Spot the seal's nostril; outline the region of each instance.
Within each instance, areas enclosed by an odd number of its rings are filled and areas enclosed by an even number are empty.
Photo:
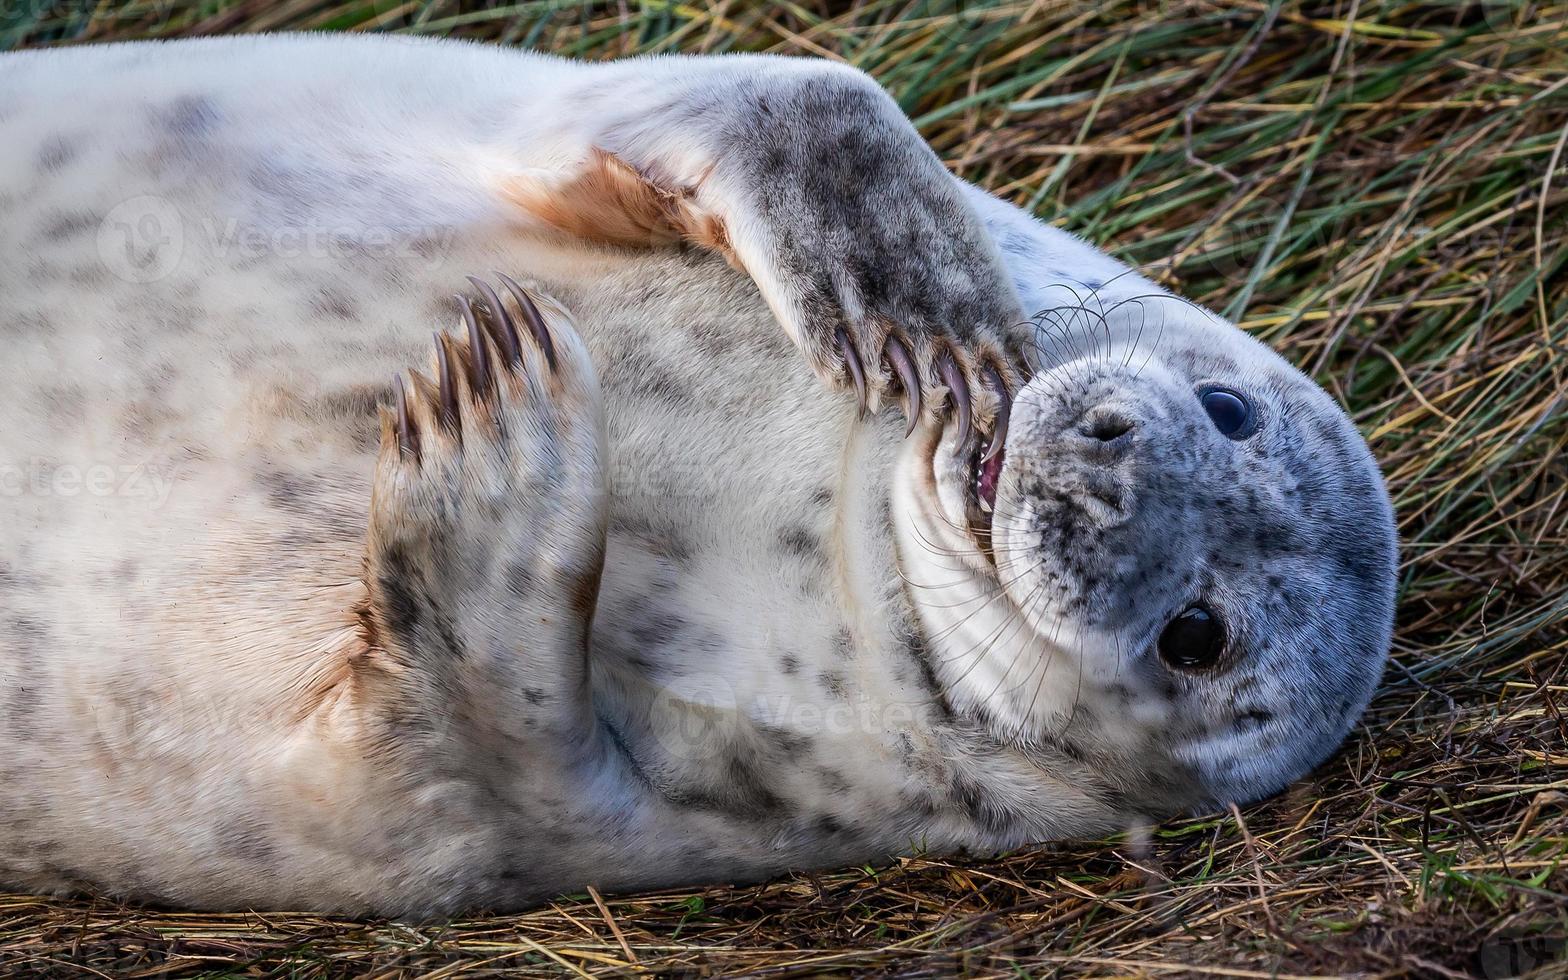
[[[1108,413],[1099,415],[1087,421],[1082,430],[1085,435],[1103,442],[1111,442],[1131,431],[1134,425],[1132,420],[1120,414]]]

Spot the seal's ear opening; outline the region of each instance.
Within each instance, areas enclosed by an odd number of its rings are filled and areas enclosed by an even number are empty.
[[[667,247],[687,242],[719,253],[733,265],[737,264],[725,224],[716,214],[700,205],[696,188],[671,188],[662,186],[614,154],[594,147],[579,170],[555,175],[526,175],[508,178],[503,193],[534,220],[559,232],[594,241],[629,247]]]

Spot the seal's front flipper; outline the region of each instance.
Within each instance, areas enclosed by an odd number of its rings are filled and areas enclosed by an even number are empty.
[[[1036,339],[997,249],[962,189],[891,97],[868,76],[843,66],[788,58],[747,58],[643,60],[582,68],[545,106],[535,106],[517,123],[516,166],[496,177],[506,202],[540,227],[600,241],[642,247],[688,243],[717,252],[751,276],[785,330],[825,382],[853,391],[863,410],[898,393],[912,426],[952,402],[961,447],[975,429],[990,431],[992,453],[1001,449],[1009,400]]]
[[[394,404],[381,412],[381,446],[374,483],[366,572],[371,602],[366,620],[371,642],[408,671],[404,675],[430,710],[465,725],[518,738],[577,736],[593,723],[588,690],[587,644],[605,548],[605,495],[601,401],[592,364],[564,309],[501,275],[495,285],[473,278],[478,300],[460,297],[464,335],[437,334],[430,377],[415,371],[395,383]]]

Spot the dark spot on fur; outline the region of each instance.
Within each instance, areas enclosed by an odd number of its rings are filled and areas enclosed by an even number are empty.
[[[419,592],[411,559],[401,545],[393,544],[382,555],[382,569],[377,580],[380,587],[380,605],[388,630],[410,651],[417,649],[415,634],[421,623],[421,606],[418,598]]]
[[[345,321],[357,320],[360,314],[356,304],[348,297],[337,290],[328,288],[320,290],[312,297],[309,306],[311,313],[316,316]]]
[[[450,248],[450,238],[439,238],[428,235],[419,235],[408,240],[408,245],[415,254],[423,259],[431,259]]]
[[[70,283],[79,286],[95,287],[104,284],[109,278],[108,268],[100,261],[96,260],[88,260],[71,268],[67,274]]]
[[[312,485],[292,474],[274,470],[266,470],[261,475],[261,480],[266,491],[269,503],[278,508],[294,512],[314,513],[315,509],[312,502],[316,492]]]
[[[15,669],[7,674],[0,674],[0,692],[5,696],[0,702],[0,716],[15,737],[24,740],[33,738],[32,721],[41,698],[40,692],[41,680],[37,675],[36,665],[47,641],[48,631],[44,623],[28,617],[15,617],[0,627],[0,650],[9,646],[11,655],[8,659]]]
[[[794,526],[785,528],[779,532],[778,538],[780,546],[785,552],[799,557],[820,560],[822,557],[816,536],[804,527]]]
[[[931,702],[947,717],[951,717],[953,712],[936,675],[923,639],[911,624],[905,624],[902,630],[902,648],[908,662],[916,668],[924,690]]]
[[[38,398],[46,410],[50,419],[57,423],[77,422],[82,416],[87,397],[86,390],[79,385],[51,385],[41,388],[38,393]]]
[[[102,220],[101,216],[81,211],[56,212],[40,227],[39,236],[44,242],[59,243],[86,233],[96,233]]]
[[[783,673],[787,675],[794,675],[800,670],[801,663],[798,657],[794,654],[786,653],[781,658],[780,663],[780,667]]]
[[[779,727],[759,724],[757,728],[758,733],[767,739],[784,757],[792,760],[797,758],[810,748],[811,742],[808,737]]]
[[[628,633],[632,640],[642,649],[655,649],[671,645],[686,627],[686,620],[655,603],[645,603],[639,612],[634,613]]]
[[[80,144],[76,140],[57,133],[44,140],[36,155],[37,168],[44,174],[56,174],[70,164],[80,154]]]
[[[379,405],[391,405],[393,396],[392,386],[384,385],[354,385],[320,395],[313,403],[324,414],[335,417],[373,419]]]
[[[54,321],[49,313],[42,311],[22,311],[6,314],[4,320],[0,322],[0,330],[7,334],[20,335],[51,332],[54,328]]]
[[[1083,763],[1087,760],[1087,756],[1079,744],[1071,738],[1055,738],[1048,736],[1038,736],[1042,742],[1054,748],[1073,762]],[[1081,707],[1074,710],[1080,711]]]
[[[24,656],[34,652],[47,633],[44,623],[29,617],[21,616],[12,619],[5,630],[15,642],[18,649]]]
[[[838,700],[843,700],[847,698],[847,690],[844,676],[840,673],[832,671],[825,671],[818,674],[818,679],[825,692],[831,697]]]
[[[728,785],[733,801],[743,812],[777,815],[791,808],[773,792],[768,775],[759,764],[760,760],[751,755],[738,752],[730,757],[726,770]]]
[[[209,98],[198,96],[182,96],[173,100],[156,114],[156,121],[168,136],[180,141],[192,141],[204,138],[214,129],[219,119],[219,113]]]
[[[1272,712],[1262,708],[1253,707],[1238,713],[1233,720],[1233,725],[1240,729],[1248,729],[1260,727],[1272,721],[1275,717]]]
[[[713,772],[711,783],[679,785],[666,789],[666,795],[677,804],[694,808],[755,818],[788,816],[794,806],[777,795],[768,776],[768,762],[749,746],[731,746],[730,755]]]
[[[447,657],[454,660],[460,660],[465,658],[466,654],[465,648],[457,636],[450,620],[438,609],[433,609],[431,619],[437,637]]]
[[[830,767],[823,766],[818,768],[817,772],[823,786],[830,792],[838,796],[842,796],[851,792],[853,787],[850,781],[839,771]]]
[[[388,384],[355,384],[310,397],[303,397],[291,391],[283,391],[280,414],[309,426],[326,428],[346,434],[353,445],[370,451],[379,444],[378,406],[392,404],[392,387]]]
[[[684,365],[666,363],[670,358],[653,347],[643,334],[628,334],[621,337],[627,356],[610,359],[601,368],[601,381],[606,389],[616,389],[645,396],[667,404],[682,404],[693,399],[693,392],[685,374]]]
[[[853,635],[848,627],[841,627],[835,632],[833,640],[835,654],[842,660],[854,659],[857,651]]]
[[[951,774],[947,797],[949,804],[992,836],[1005,836],[1010,829],[1010,821],[988,802],[988,794],[985,787],[960,768],[955,768]]]
[[[817,838],[841,838],[858,834],[855,828],[845,823],[832,814],[821,814],[814,818],[812,824],[812,835]]]
[[[693,556],[692,548],[685,535],[686,528],[671,522],[655,524],[652,518],[623,516],[619,515],[611,521],[610,532],[636,538],[650,553],[673,562],[685,562]]]
[[[584,625],[593,619],[601,584],[602,570],[602,562],[595,562],[591,571],[578,576],[572,582],[569,599],[571,610]]]
[[[263,863],[272,861],[277,855],[277,847],[261,827],[251,821],[240,818],[223,823],[217,829],[218,844],[225,855],[244,861]]]
[[[508,563],[505,574],[507,589],[515,596],[521,598],[529,596],[534,592],[536,581],[535,570],[529,562],[521,560],[515,560]]]

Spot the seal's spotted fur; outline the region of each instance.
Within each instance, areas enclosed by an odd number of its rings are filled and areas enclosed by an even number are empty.
[[[524,905],[588,883],[616,889],[765,875],[915,851],[988,851],[1271,792],[1329,752],[1364,706],[1387,649],[1394,569],[1389,508],[1366,448],[1333,402],[1263,347],[1065,235],[949,178],[886,97],[861,75],[831,65],[766,58],[654,58],[595,67],[469,45],[385,39],[274,37],[62,50],[0,57],[0,255],[0,332],[10,424],[0,432],[0,779],[0,881],[29,889],[92,889],[183,905],[419,913]],[[1152,649],[1160,624],[1197,597],[1222,611],[1236,634],[1226,662],[1203,674],[1170,669]],[[1216,378],[1252,394],[1265,426],[1244,444],[1215,434],[1192,392]],[[986,529],[972,521],[973,426],[997,448],[1010,416],[998,494]],[[1074,442],[1085,417],[1115,410],[1140,428],[1116,447]],[[823,388],[826,379],[873,408],[900,397],[916,426]],[[1037,331],[1014,329],[1022,309],[1044,311]]]

